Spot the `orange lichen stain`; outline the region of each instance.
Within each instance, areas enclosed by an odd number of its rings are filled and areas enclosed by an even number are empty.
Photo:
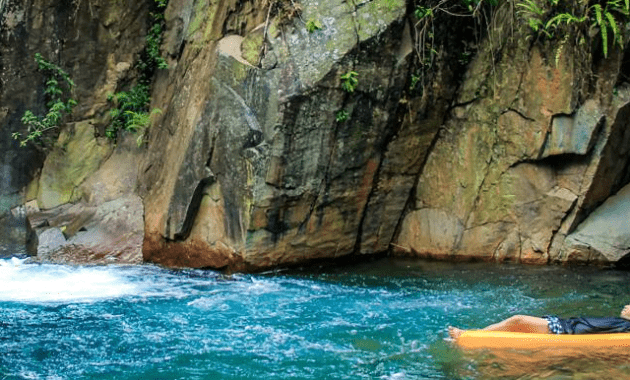
[[[190,239],[185,241],[167,241],[157,234],[153,234],[145,236],[143,248],[143,255],[144,261],[155,263],[169,267],[210,268],[238,268],[242,267],[242,259],[240,255],[227,245],[220,242],[216,242],[212,244],[194,239]]]
[[[366,205],[370,192],[371,192],[375,174],[378,168],[379,164],[378,160],[370,159],[366,164],[366,169],[364,172],[361,185],[357,192],[357,211],[360,215]]]

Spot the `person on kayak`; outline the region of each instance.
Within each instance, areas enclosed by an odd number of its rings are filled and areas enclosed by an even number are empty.
[[[495,324],[486,327],[482,330],[489,331],[498,331],[551,334],[572,334],[605,333],[630,332],[630,305],[626,305],[621,312],[620,317],[574,317],[566,319],[560,318],[556,316],[548,316],[538,317],[523,315],[516,315]],[[465,331],[455,327],[449,326],[448,331],[451,338],[456,339]]]

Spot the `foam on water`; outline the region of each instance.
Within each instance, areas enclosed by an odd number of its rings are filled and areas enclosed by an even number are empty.
[[[14,258],[0,260],[0,302],[49,303],[89,302],[90,301],[114,298],[137,294],[140,290],[139,285],[133,283],[123,275],[119,269],[104,267],[73,267],[56,265],[34,264],[27,264],[24,259],[20,259]]]

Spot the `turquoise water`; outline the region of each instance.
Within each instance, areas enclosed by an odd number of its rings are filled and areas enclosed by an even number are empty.
[[[0,379],[400,379],[515,378],[542,378],[550,374],[563,379],[601,363],[602,358],[589,358],[577,368],[565,363],[557,372],[558,362],[549,364],[550,368],[525,369],[526,374],[501,373],[501,363],[488,363],[488,354],[463,353],[444,340],[448,324],[477,329],[513,314],[616,315],[624,303],[630,303],[630,272],[576,268],[434,263],[384,259],[367,264],[328,269],[231,276],[203,270],[169,270],[154,266],[106,267],[74,267],[54,265],[27,264],[17,259],[2,259],[0,267]],[[617,379],[630,374],[624,361],[606,365]]]

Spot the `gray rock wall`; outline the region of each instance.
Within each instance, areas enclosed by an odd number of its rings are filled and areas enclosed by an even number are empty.
[[[152,137],[147,182],[147,241],[144,259],[170,264],[191,266],[224,265],[246,268],[257,268],[346,255],[354,252],[373,253],[387,250],[415,180],[413,162],[419,161],[416,155],[387,149],[414,148],[419,145],[414,135],[415,126],[407,128],[411,141],[392,141],[401,129],[402,114],[401,99],[406,90],[412,57],[411,34],[405,18],[406,4],[394,1],[374,1],[357,4],[331,1],[301,2],[301,16],[285,20],[277,17],[264,24],[249,23],[240,39],[231,34],[212,41],[212,49],[201,49],[196,58],[211,55],[212,68],[204,67],[204,91],[187,92],[188,102],[199,106],[180,109],[168,104],[167,129],[175,132],[165,144],[156,143],[161,137],[158,133]],[[174,165],[177,173],[157,172],[166,158],[163,154],[164,145],[170,151],[182,153]],[[358,83],[353,93],[343,90],[341,76],[349,72],[357,72]],[[310,33],[305,26],[306,20],[319,21],[321,28]],[[339,111],[347,112],[348,120],[336,120]],[[219,220],[208,221],[201,215],[211,215]],[[193,46],[187,45],[183,50],[184,57]],[[180,128],[184,118],[191,127]],[[196,115],[185,119],[181,113]]]
[[[134,147],[134,136],[123,136],[117,146],[100,136],[109,122],[107,94],[121,90],[138,76],[133,67],[143,49],[149,3],[78,1],[55,3],[33,0],[23,3],[2,0],[0,116],[3,182],[0,186],[0,209],[6,211],[33,199],[38,204],[29,218],[40,236],[40,259],[56,261],[137,262],[143,260],[173,266],[225,268],[247,270],[302,263],[315,259],[385,252],[453,260],[474,259],[539,263],[574,261],[604,263],[625,259],[625,250],[614,251],[580,237],[609,217],[603,202],[628,183],[630,93],[625,86],[624,51],[611,47],[608,58],[602,57],[595,39],[577,47],[558,39],[534,39],[528,24],[506,3],[484,10],[491,19],[457,18],[436,8],[432,23],[426,24],[412,15],[415,5],[396,0],[278,2],[272,9],[256,1],[171,0],[165,12],[166,29],[162,52],[170,67],[154,75],[152,107],[160,108],[148,131],[146,147]],[[24,131],[19,120],[25,109],[43,110],[42,79],[31,58],[38,51],[68,71],[77,84],[78,109],[50,149],[20,148],[9,138],[12,131]],[[343,90],[343,76],[354,72],[358,81],[353,91]],[[125,237],[125,243],[110,237],[117,234]]]

